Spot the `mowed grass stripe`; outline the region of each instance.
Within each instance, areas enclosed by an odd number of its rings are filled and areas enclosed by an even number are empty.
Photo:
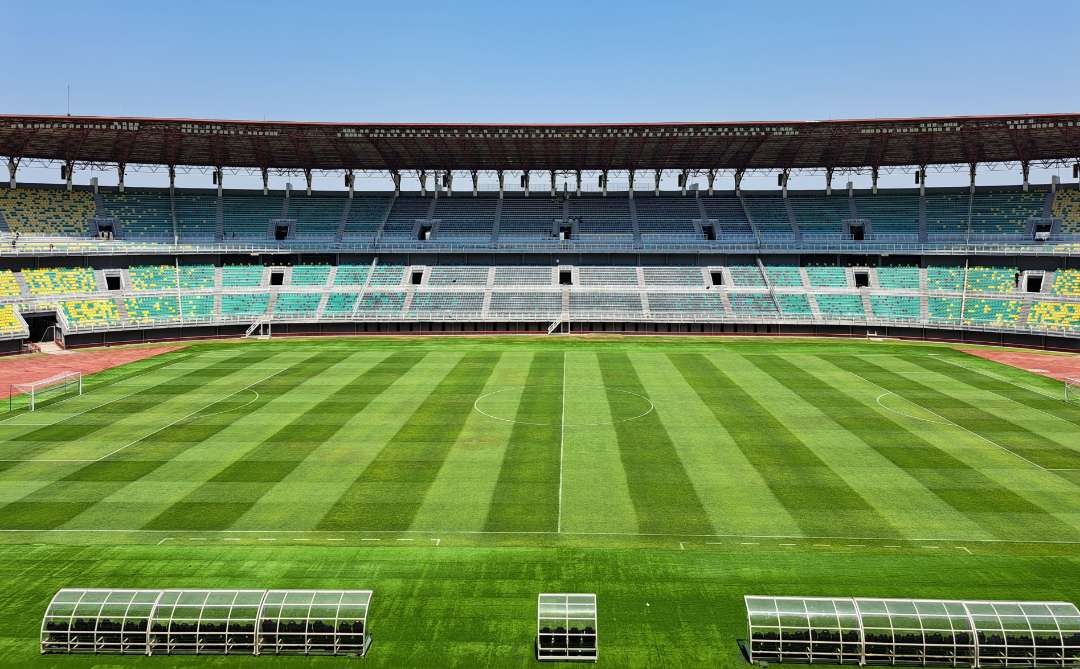
[[[535,354],[531,362],[501,466],[484,527],[485,531],[553,531],[558,521],[558,497],[563,381],[565,356],[563,352],[542,351]]]
[[[351,418],[424,357],[425,352],[397,352],[363,372],[250,449],[242,456],[145,525],[145,529],[181,530],[186,529],[209,530],[227,529],[252,508],[264,494],[298,467],[308,456],[329,439]],[[315,376],[348,357],[348,352],[334,352],[318,357],[319,369],[310,370],[309,375]],[[243,490],[245,499],[217,500],[217,493],[228,483],[241,484],[234,487]]]
[[[500,352],[480,351],[465,354],[402,428],[395,435],[320,521],[319,530],[403,530],[409,528],[450,449],[460,433],[500,356]]]
[[[0,508],[0,529],[51,529],[65,524],[133,481],[145,476],[168,461],[175,454],[149,459],[133,459],[135,452],[124,451],[119,457],[89,463]],[[148,437],[140,442],[138,452],[141,453],[171,430],[184,430],[188,425],[178,424]],[[209,377],[220,378],[238,371],[231,366],[224,367],[213,366],[202,370]],[[264,360],[267,356],[256,352],[244,354],[252,360]]]
[[[646,397],[646,392],[634,367],[627,354],[622,352],[600,352],[597,356],[609,405],[630,495],[634,505],[640,531],[646,533],[710,534],[716,532],[670,437],[654,411],[635,419],[640,410],[640,402],[628,403],[627,392]]]
[[[931,411],[965,429],[982,436],[1037,465],[1046,468],[1080,468],[1080,452],[1058,445],[1046,445],[1048,440],[1022,426],[980,408],[966,401],[875,363],[864,357],[829,354],[823,358],[834,362],[837,366],[871,381],[879,386]]]
[[[1061,420],[1080,426],[1080,405],[1071,404],[1058,397],[1053,397],[994,377],[981,371],[958,364],[951,363],[937,356],[909,356],[905,358],[929,371],[933,371],[963,382],[968,385],[993,394],[1008,400],[1052,415]]]
[[[835,386],[824,376],[810,373],[779,356],[755,356],[751,361],[760,369],[782,383],[799,396],[925,487],[928,491],[950,507],[987,531],[995,538],[1016,540],[1052,537],[1075,538],[1075,530],[1035,504],[1001,485],[962,461],[907,429],[897,421],[866,404],[867,397],[849,394]],[[1017,524],[1009,514],[1026,514],[1033,522]],[[928,519],[926,524],[931,525],[934,519]]]
[[[836,534],[841,523],[854,536],[900,536],[899,532],[845,481],[823,461],[786,425],[773,416],[765,407],[704,355],[697,353],[669,353],[669,357],[686,382],[712,411],[747,459],[758,471],[774,495],[808,536],[830,536]]]

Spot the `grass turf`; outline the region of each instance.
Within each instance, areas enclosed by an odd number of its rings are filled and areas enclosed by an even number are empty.
[[[92,666],[98,659],[36,656],[37,627],[46,602],[58,587],[369,587],[375,590],[371,627],[376,642],[365,661],[379,666],[528,665],[538,591],[594,591],[599,594],[601,662],[612,665],[739,663],[743,593],[1080,599],[1080,496],[1079,407],[1060,402],[1061,384],[938,346],[860,342],[566,338],[362,339],[201,344],[87,378],[87,394],[0,421],[0,576],[8,589],[0,602],[0,662]],[[172,658],[167,665],[250,664],[251,658]],[[341,660],[296,658],[284,663],[331,665]]]

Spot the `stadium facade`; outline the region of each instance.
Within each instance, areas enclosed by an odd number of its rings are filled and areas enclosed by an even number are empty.
[[[195,337],[234,336],[271,329],[276,334],[343,334],[377,332],[620,332],[875,335],[1080,349],[1080,194],[1075,183],[1028,184],[1030,167],[1076,167],[1080,154],[1080,115],[808,122],[528,126],[293,123],[74,117],[0,116],[0,155],[5,156],[11,178],[0,197],[0,349],[15,352],[27,340],[54,335],[70,346]],[[1012,187],[975,186],[979,165],[1017,167],[1024,181]],[[950,167],[970,172],[970,187],[940,188],[926,184],[928,172]],[[57,168],[65,184],[20,184],[17,170],[27,166]],[[115,170],[119,186],[73,186],[77,170]],[[124,187],[124,175],[136,170],[161,172],[160,188]],[[894,170],[914,174],[911,189],[878,189],[878,175]],[[175,188],[176,173],[205,171],[211,189]],[[232,190],[226,182],[237,173],[263,176],[263,190]],[[743,190],[745,174],[776,175],[776,190]],[[822,190],[788,190],[791,175],[821,174]],[[354,190],[356,175],[386,175],[387,191]],[[312,190],[313,175],[338,174],[345,186],[334,192]],[[270,191],[270,175],[298,175],[303,188]],[[872,189],[854,189],[845,176],[870,174]],[[418,176],[416,192],[403,189],[402,174]],[[615,174],[629,183],[628,191],[607,188]],[[498,189],[480,190],[480,178],[493,177]]]

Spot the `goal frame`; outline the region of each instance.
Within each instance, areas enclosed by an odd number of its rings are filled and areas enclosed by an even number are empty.
[[[1076,402],[1080,403],[1080,378],[1075,378],[1067,377],[1063,379],[1064,389],[1064,400],[1067,402]]]
[[[74,387],[77,395],[81,396],[83,392],[83,376],[81,372],[72,371],[58,374],[47,378],[25,383],[9,383],[9,412],[14,411],[14,399],[17,395],[25,395],[28,399],[28,411],[35,411],[37,407],[38,396],[43,392],[65,387]]]

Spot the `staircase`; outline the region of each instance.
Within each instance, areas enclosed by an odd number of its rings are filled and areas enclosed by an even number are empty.
[[[382,217],[373,239],[373,245],[378,245],[381,239],[385,227],[398,197],[396,193],[393,197],[391,197]]]
[[[920,242],[924,243],[928,241],[928,226],[925,196],[920,195],[919,199],[918,214],[918,238]]]
[[[347,223],[353,202],[353,198],[345,198],[345,203],[338,223],[338,227],[335,233],[334,240],[339,243],[343,240]]]
[[[10,230],[2,212],[0,212],[0,232],[10,232]]]
[[[1033,303],[1033,299],[1031,293],[1023,298],[1020,312],[1017,319],[1016,327],[1023,327],[1027,325],[1027,320],[1031,311]]]
[[[628,199],[630,218],[632,227],[634,243],[635,247],[640,248],[642,247],[642,239],[635,199],[631,196]]]
[[[497,201],[494,217],[491,243],[497,244],[500,233],[500,226],[504,201],[500,196]]]
[[[737,197],[744,213],[744,215],[754,235],[755,239],[758,244],[761,244],[762,240],[760,232],[755,223],[745,200],[740,192]]]
[[[219,196],[216,201],[216,221],[215,236],[216,240],[221,241],[224,239],[224,222],[223,201],[222,197]]]
[[[790,199],[785,198],[784,201],[785,208],[789,222],[791,226],[796,240],[801,240],[801,231],[798,222],[791,204]]]

